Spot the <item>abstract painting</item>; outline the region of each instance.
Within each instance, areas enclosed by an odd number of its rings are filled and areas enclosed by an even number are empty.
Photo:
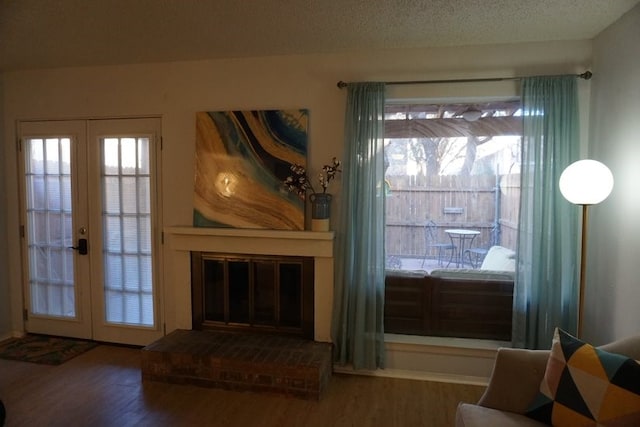
[[[194,226],[203,227],[252,228],[280,230],[304,230],[304,201],[283,186],[283,182],[290,174],[291,164],[306,165],[308,122],[308,109],[289,110],[270,110],[203,112],[196,113],[196,144]]]

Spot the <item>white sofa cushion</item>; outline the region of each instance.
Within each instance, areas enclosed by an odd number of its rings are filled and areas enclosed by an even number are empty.
[[[459,403],[456,414],[456,427],[507,427],[511,426],[530,427],[544,427],[546,425],[520,414],[488,408],[466,403]]]
[[[512,250],[498,245],[491,247],[486,255],[480,268],[480,270],[506,271],[515,272],[515,259],[516,253]]]

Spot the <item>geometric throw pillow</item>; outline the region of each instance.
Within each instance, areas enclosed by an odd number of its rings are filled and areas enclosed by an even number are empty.
[[[640,363],[625,356],[600,350],[576,338],[562,330],[556,328],[550,354],[538,394],[527,410],[526,415],[541,422],[558,427],[595,426],[640,426]]]

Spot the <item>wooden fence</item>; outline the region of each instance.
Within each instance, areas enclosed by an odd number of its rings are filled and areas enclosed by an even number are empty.
[[[430,220],[436,223],[436,241],[449,243],[449,238],[443,230],[453,228],[460,228],[477,230],[481,233],[473,242],[473,246],[487,248],[495,243],[515,250],[516,244],[520,191],[520,175],[497,175],[452,176],[412,177],[392,177],[388,179],[389,189],[386,199],[386,249],[389,256],[422,258],[426,256],[432,258],[436,256],[436,250],[426,252],[425,225]]]

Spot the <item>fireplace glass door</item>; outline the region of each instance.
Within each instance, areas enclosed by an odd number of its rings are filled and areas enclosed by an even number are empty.
[[[192,275],[194,328],[238,328],[256,331],[275,332],[313,336],[313,260],[299,257],[235,256],[224,256],[217,254],[203,254],[199,253],[192,253]]]

